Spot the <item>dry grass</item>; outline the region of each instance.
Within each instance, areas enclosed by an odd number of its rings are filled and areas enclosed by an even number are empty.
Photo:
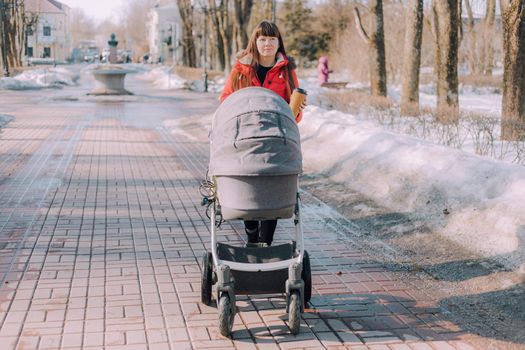
[[[172,73],[177,75],[186,80],[198,80],[202,79],[204,72],[203,68],[193,68],[181,66],[177,66],[172,69]],[[210,70],[212,71],[208,71],[208,75],[209,79],[214,79],[225,74],[221,71]]]
[[[331,108],[347,112],[357,112],[361,107],[368,106],[380,110],[384,110],[392,108],[394,105],[393,101],[386,97],[381,97],[371,96],[368,91],[358,90],[346,90],[342,91],[326,92],[321,96],[320,101],[323,101],[323,107]]]
[[[371,97],[367,89],[362,90],[328,91],[322,94],[319,99],[321,107],[338,110],[357,115],[373,121],[385,128],[401,134],[405,134],[457,149],[463,149],[465,145],[475,153],[481,155],[525,165],[525,125],[512,125],[510,134],[520,141],[501,141],[501,121],[498,116],[482,113],[476,113],[469,111],[460,111],[454,110],[444,114],[449,117],[456,115],[457,118],[446,119],[434,108],[423,106],[408,111],[410,116],[401,116],[399,105],[386,98]]]
[[[459,77],[459,82],[462,84],[477,87],[487,87],[502,88],[503,78],[501,75],[496,76],[492,75],[493,76],[475,75],[463,75]]]

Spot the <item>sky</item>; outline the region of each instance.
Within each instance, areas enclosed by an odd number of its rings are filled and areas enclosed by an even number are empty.
[[[123,6],[126,2],[125,0],[58,0],[70,7],[76,7],[80,8],[89,16],[97,20],[97,21],[101,21],[109,17],[114,19],[118,17],[118,12]]]

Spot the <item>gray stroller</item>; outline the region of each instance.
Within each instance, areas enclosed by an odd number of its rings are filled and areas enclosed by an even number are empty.
[[[299,131],[290,108],[282,98],[270,90],[256,87],[250,87],[238,91],[227,98],[217,110],[213,120],[210,136],[210,157],[209,174],[212,178],[203,191],[203,203],[208,205],[211,224],[211,251],[203,254],[201,273],[201,301],[208,306],[212,299],[212,287],[215,283],[219,319],[219,327],[221,335],[230,336],[236,311],[236,295],[286,293],[286,310],[289,314],[288,323],[292,334],[298,334],[300,327],[300,316],[310,298],[312,289],[310,263],[308,253],[304,250],[303,233],[300,212],[301,207],[298,192],[298,175],[302,169],[302,161]],[[242,247],[217,242],[216,231],[219,218],[226,220],[264,220],[294,218],[295,239],[288,243],[269,246],[265,244]]]

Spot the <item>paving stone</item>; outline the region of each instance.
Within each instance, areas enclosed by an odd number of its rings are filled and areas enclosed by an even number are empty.
[[[69,334],[64,334],[62,338],[62,348],[77,348],[77,349],[82,347],[82,333],[73,333]]]
[[[21,336],[18,340],[16,347],[17,350],[21,350],[38,349],[38,344],[40,340],[40,336]],[[2,344],[4,344],[3,341]]]

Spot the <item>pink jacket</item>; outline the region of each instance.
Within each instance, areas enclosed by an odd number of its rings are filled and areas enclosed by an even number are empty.
[[[319,62],[317,67],[318,73],[318,78],[319,84],[322,84],[328,82],[328,79],[330,71],[328,67],[328,60],[326,56],[322,56],[319,58]]]

